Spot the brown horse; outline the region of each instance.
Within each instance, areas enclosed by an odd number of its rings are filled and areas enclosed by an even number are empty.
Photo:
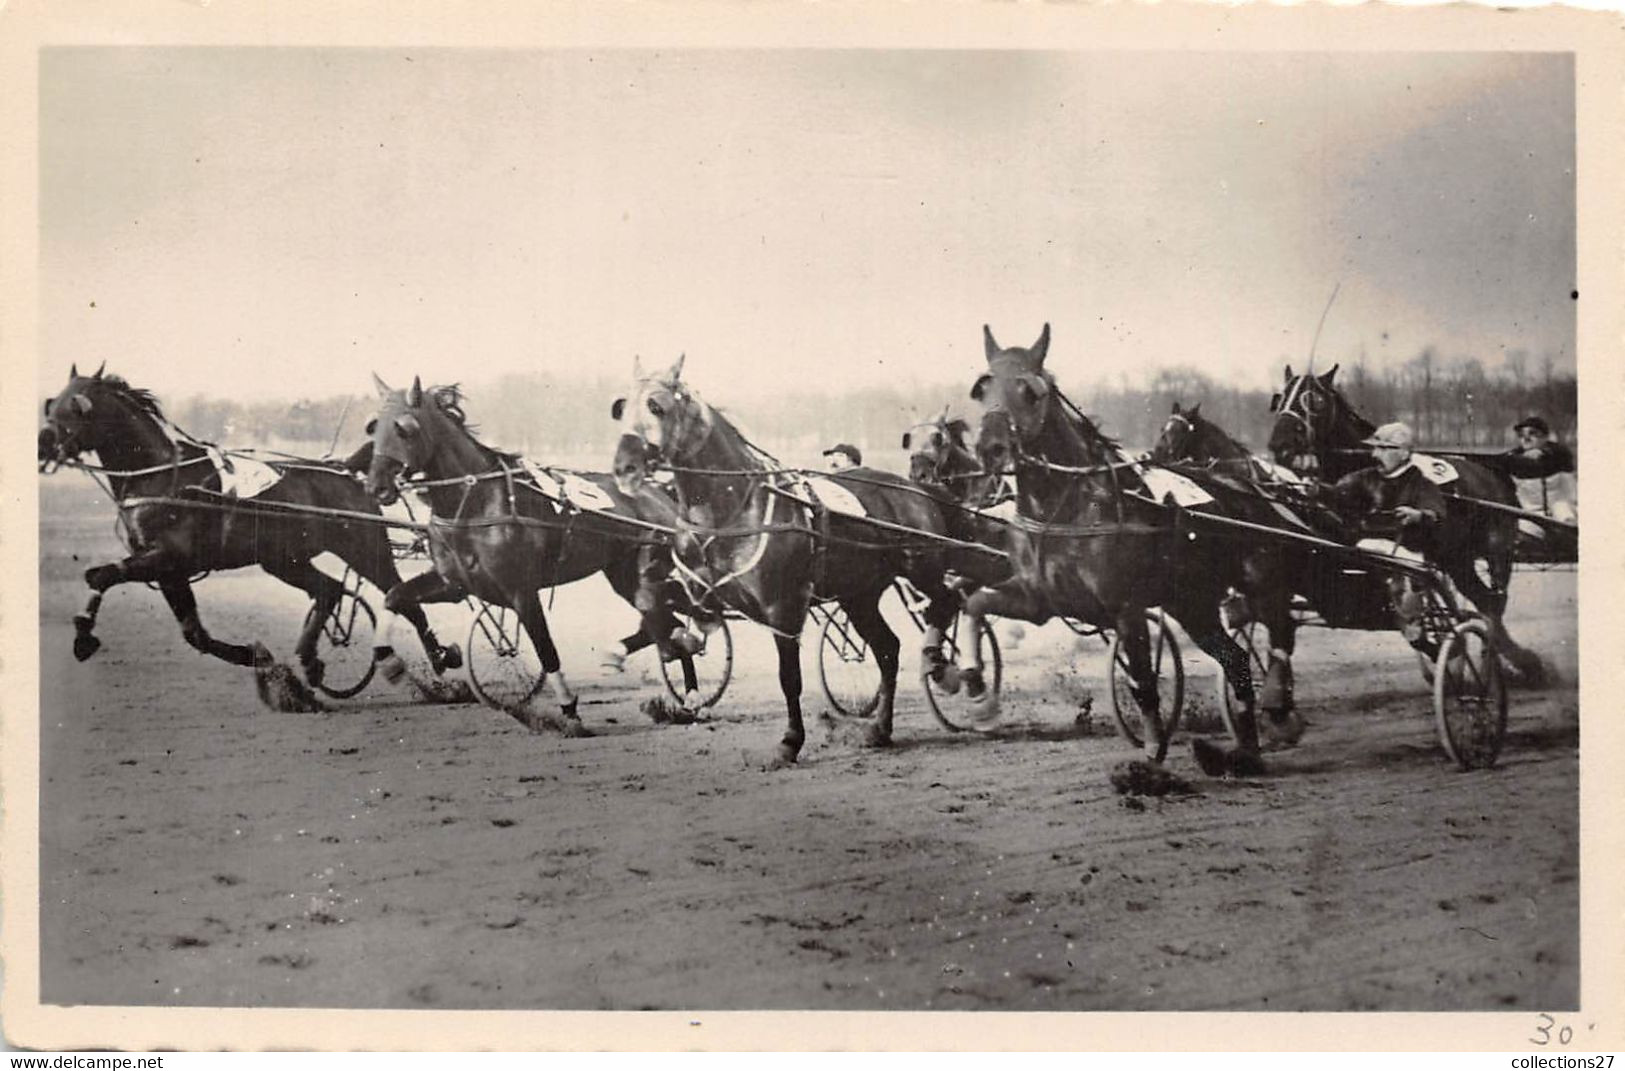
[[[789,723],[771,767],[794,764],[806,739],[800,702],[802,684],[798,640],[813,601],[837,601],[874,654],[883,679],[875,717],[865,741],[878,747],[890,743],[900,645],[877,606],[896,576],[906,577],[929,600],[927,648],[937,646],[957,607],[942,581],[945,568],[975,573],[974,551],[960,551],[938,538],[948,531],[938,496],[895,475],[860,467],[809,479],[785,471],[681,380],[681,356],[667,371],[646,376],[635,362],[633,392],[613,404],[611,413],[623,430],[614,458],[615,480],[629,494],[641,488],[655,466],[669,467],[675,476],[680,515],[674,549],[678,568],[700,592],[700,604],[733,609],[773,631],[779,658],[779,676]]]
[[[1517,508],[1518,501],[1511,477],[1463,454],[1441,453],[1455,469],[1456,477],[1443,487],[1447,509],[1437,550],[1438,564],[1477,610],[1492,621],[1498,644],[1513,667],[1528,683],[1538,683],[1545,673],[1539,657],[1515,643],[1506,632],[1503,621],[1517,538],[1517,521],[1514,515],[1495,510],[1495,506]],[[1377,428],[1355,411],[1334,382],[1338,365],[1321,375],[1295,375],[1288,364],[1282,392],[1273,398],[1270,409],[1276,413],[1268,448],[1276,460],[1298,472],[1333,484],[1354,472],[1376,464],[1364,442]]]
[[[676,515],[673,503],[652,486],[632,495],[622,494],[606,474],[573,474],[577,480],[545,491],[520,457],[485,446],[474,437],[461,410],[461,393],[454,387],[423,388],[417,379],[409,390],[394,390],[374,376],[382,405],[367,427],[373,448],[366,483],[369,492],[386,505],[397,499],[399,480],[421,473],[430,504],[429,550],[436,569],[390,591],[385,606],[461,601],[469,595],[515,611],[536,652],[560,711],[556,716],[535,706],[536,690],[507,712],[534,731],[550,725],[569,736],[590,735],[577,714],[578,699],[566,681],[538,591],[603,573],[615,591],[642,614],[643,634],[621,641],[628,651],[655,641],[667,656],[677,624],[663,595],[670,557],[665,548]],[[683,656],[687,688],[695,688],[694,666]]]
[[[130,555],[119,562],[95,566],[84,574],[92,593],[84,611],[76,617],[75,654],[82,662],[101,647],[93,629],[102,598],[111,587],[130,582],[157,583],[180,625],[186,641],[197,650],[236,665],[267,668],[271,657],[262,644],[240,645],[217,640],[202,626],[190,578],[209,571],[259,565],[269,574],[310,594],[314,605],[295,648],[308,681],[319,685],[324,669],[316,647],[325,620],[344,594],[340,583],[311,564],[317,555],[329,551],[385,592],[401,584],[378,507],[340,463],[293,459],[270,462],[281,478],[247,502],[221,494],[222,475],[209,448],[168,423],[155,397],[114,375],[80,376],[75,366],[66,387],[44,406],[46,421],[37,438],[40,465],[69,463],[94,450],[118,507]],[[399,611],[414,624],[436,673],[461,663],[457,649],[439,644],[421,609],[407,605]],[[317,705],[309,694],[290,698],[294,708]],[[319,513],[323,510],[376,517],[376,524],[361,518]],[[386,646],[372,652],[379,661],[392,654]]]
[[[1146,627],[1146,607],[1161,606],[1219,663],[1238,701],[1235,714],[1236,750],[1223,754],[1201,739],[1195,744],[1198,761],[1208,772],[1250,773],[1262,769],[1248,655],[1223,629],[1218,609],[1229,588],[1251,587],[1268,596],[1256,610],[1285,636],[1291,596],[1277,575],[1248,579],[1248,557],[1240,543],[1201,526],[1179,524],[1179,511],[1159,502],[1146,473],[1063,397],[1045,366],[1050,336],[1048,324],[1031,348],[1002,348],[984,326],[988,371],[975,382],[970,396],[983,407],[977,448],[984,470],[1016,474],[1018,512],[1007,543],[1016,575],[1009,583],[973,594],[966,605],[972,629],[984,613],[1041,623],[1058,616],[1118,631],[1145,726],[1145,758],[1161,762],[1168,747]],[[1196,483],[1197,501],[1207,492],[1205,509],[1222,515],[1233,508],[1209,481]],[[977,674],[967,674],[974,691]]]

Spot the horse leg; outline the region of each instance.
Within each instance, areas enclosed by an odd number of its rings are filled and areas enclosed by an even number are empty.
[[[613,589],[639,612],[641,628],[619,641],[619,649],[606,652],[601,664],[617,671],[622,670],[627,657],[651,645],[656,646],[658,657],[668,660],[675,657],[680,663],[684,684],[684,707],[692,710],[698,706],[699,682],[692,656],[700,645],[675,617],[669,592],[669,568],[650,547],[641,547],[639,553],[604,569]]]
[[[1509,665],[1519,682],[1528,687],[1542,687],[1547,680],[1547,666],[1538,654],[1517,643],[1506,629],[1504,617],[1513,562],[1511,551],[1498,546],[1488,550],[1483,560],[1486,577],[1481,577],[1475,563],[1464,570],[1470,577],[1457,578],[1452,574],[1458,588],[1489,621],[1496,646],[1504,662]]]
[[[1270,649],[1262,692],[1258,697],[1258,705],[1266,714],[1265,731],[1273,742],[1287,746],[1294,744],[1301,738],[1304,726],[1296,712],[1293,690],[1292,656],[1295,650],[1295,624],[1291,616],[1291,592],[1286,582],[1285,561],[1278,555],[1272,554],[1266,557],[1252,556],[1244,564],[1248,598],[1266,630]]]
[[[440,576],[432,569],[410,581],[403,581],[387,551],[387,541],[380,538],[383,548],[374,547],[371,554],[362,553],[346,559],[361,577],[385,594],[384,610],[388,614],[405,618],[412,626],[437,677],[463,666],[463,655],[457,643],[441,644],[420,604],[456,602],[465,596],[463,591]],[[392,660],[394,666],[386,667],[386,680],[398,680],[405,668],[387,640],[375,644],[374,660],[381,663]],[[390,620],[383,630],[386,638],[393,634],[394,621]],[[394,676],[389,675],[389,668],[394,668]]]
[[[805,740],[805,732],[801,708],[802,676],[798,641],[795,637],[775,633],[775,640],[779,663],[779,679],[786,704],[788,725],[775,759],[767,765],[769,769],[780,769],[794,765]]]
[[[886,746],[891,742],[895,696],[899,666],[900,642],[878,609],[879,592],[839,602],[853,626],[875,656],[882,678],[875,720],[867,732],[865,742],[867,746],[876,747]]]
[[[1146,761],[1153,765],[1161,763],[1167,747],[1160,715],[1160,698],[1156,673],[1151,657],[1149,632],[1143,606],[1123,607],[1117,615],[1116,625],[1121,648],[1129,661],[1126,668],[1133,685],[1132,691],[1142,714],[1143,746]]]
[[[593,735],[582,723],[577,712],[578,700],[565,679],[557,650],[554,644],[538,592],[511,593],[510,601],[531,641],[541,663],[544,678],[560,708],[558,714],[536,710],[534,697],[514,712],[514,716],[534,732],[551,725],[569,738]]]
[[[982,588],[973,593],[964,603],[962,628],[966,636],[979,637],[985,615],[993,615],[1015,618],[1037,624],[1045,623],[1051,615],[1038,596],[1023,586],[1008,585],[995,588]],[[996,713],[999,701],[997,694],[989,692],[985,684],[982,644],[970,643],[971,665],[960,676],[968,699],[985,706],[988,718]]]
[[[200,652],[233,664],[254,669],[258,694],[267,707],[283,712],[316,712],[324,709],[320,702],[289,668],[278,665],[269,651],[262,644],[240,645],[223,642],[211,637],[201,623],[190,582],[185,575],[172,574],[155,578],[180,627],[188,644]]]
[[[98,651],[102,643],[93,633],[104,594],[113,587],[130,582],[156,582],[185,564],[172,560],[172,556],[160,548],[141,551],[118,562],[103,564],[86,570],[83,578],[92,591],[83,610],[74,617],[75,637],[73,648],[77,661],[85,661]],[[236,664],[252,664],[251,651],[249,661]]]
[[[262,568],[270,575],[309,594],[313,601],[313,606],[294,649],[309,682],[314,688],[320,685],[324,668],[317,651],[317,640],[328,617],[340,601],[344,589],[340,583],[314,567],[309,560],[298,561],[262,562]]]

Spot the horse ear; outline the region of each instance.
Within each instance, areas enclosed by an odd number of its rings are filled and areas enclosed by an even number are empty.
[[[641,362],[641,355],[634,354],[633,376],[634,380],[640,382],[646,378]]]
[[[666,382],[674,385],[678,383],[684,362],[686,358],[686,354],[681,354],[670,368],[666,377]]]
[[[984,344],[985,354],[989,362],[1000,350],[1000,348],[991,332],[989,325],[984,324]]]
[[[1284,369],[1285,381],[1289,384],[1294,378],[1294,374],[1290,364],[1286,364]]]
[[[1041,334],[1030,351],[1036,358],[1037,364],[1041,367],[1046,357],[1050,339],[1050,324],[1046,322],[1043,327]]]
[[[372,378],[379,397],[387,399],[394,391],[373,371]]]
[[[1186,411],[1186,416],[1193,420],[1198,417],[1201,402],[1198,402]]]
[[[1330,387],[1341,363],[1334,363],[1331,369],[1322,376],[1318,377],[1321,383]]]
[[[626,399],[623,397],[615,399],[612,403],[611,410],[612,419],[619,422],[622,418],[626,403]]]
[[[423,389],[421,383],[420,377],[415,376],[412,386],[408,392],[407,401],[408,406],[414,408],[421,406],[423,398]]]
[[[906,450],[910,449],[911,447],[912,436],[910,432],[905,431],[902,436],[901,443],[902,448]]]
[[[103,378],[103,374],[105,370],[105,359],[94,375],[95,379],[99,380]]]
[[[1181,415],[1181,404],[1176,400],[1173,402],[1171,411],[1172,415]]]
[[[78,374],[76,362],[74,362],[70,368],[70,379],[78,378]]]

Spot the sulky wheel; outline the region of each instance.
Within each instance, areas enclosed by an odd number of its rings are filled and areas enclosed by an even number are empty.
[[[545,679],[539,659],[519,622],[518,614],[510,609],[482,602],[470,628],[465,657],[470,682],[476,695],[487,706],[506,712],[513,712],[539,691]]]
[[[996,702],[1002,681],[1002,656],[991,624],[984,618],[976,632],[974,649],[970,635],[961,636],[960,625],[968,619],[960,615],[950,626],[944,641],[944,653],[948,661],[947,673],[955,673],[980,661],[988,691],[978,701],[969,699],[962,688],[951,690],[926,674],[923,683],[928,703],[938,722],[951,731],[990,731],[998,724],[1000,705]]]
[[[1178,644],[1161,611],[1147,610],[1147,625],[1151,661],[1159,695],[1165,700],[1159,707],[1163,724],[1163,752],[1177,727],[1182,708],[1184,688],[1184,669]],[[1136,698],[1121,635],[1116,635],[1111,645],[1110,683],[1113,712],[1123,737],[1139,749],[1144,743],[1142,713]],[[1158,754],[1159,761],[1165,756]]]
[[[342,595],[323,623],[316,639],[316,652],[322,666],[321,678],[308,682],[327,696],[340,699],[352,697],[361,692],[371,680],[376,670],[374,658],[376,616],[369,604],[361,597],[353,584],[346,584]],[[316,610],[313,605],[305,619],[307,627]]]
[[[820,630],[818,664],[820,682],[826,697],[838,713],[850,717],[869,717],[878,705],[882,674],[866,643],[851,623],[844,610],[837,606],[832,609],[817,609],[824,621]]]
[[[1441,645],[1433,676],[1435,710],[1439,737],[1446,751],[1462,770],[1491,766],[1496,762],[1504,740],[1508,710],[1507,688],[1490,625],[1477,618],[1459,623]]]
[[[720,700],[731,679],[733,664],[733,643],[726,617],[697,619],[677,613],[676,619],[687,631],[701,639],[701,648],[691,656],[697,684],[697,696],[690,710],[708,709]],[[684,704],[688,693],[681,660],[660,658],[660,668],[669,694],[680,704]]]

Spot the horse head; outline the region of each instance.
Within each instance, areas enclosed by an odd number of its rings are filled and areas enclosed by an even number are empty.
[[[1161,429],[1158,440],[1150,454],[1151,461],[1164,464],[1188,460],[1200,460],[1195,457],[1201,424],[1200,402],[1184,411],[1176,400],[1172,405],[1170,416]]]
[[[1352,420],[1353,414],[1333,383],[1338,368],[1337,364],[1321,376],[1310,373],[1294,375],[1291,365],[1286,365],[1283,391],[1272,398],[1271,409],[1276,415],[1267,447],[1276,461],[1302,474],[1317,472],[1322,466],[1322,455],[1330,448],[1344,426]]]
[[[910,452],[909,478],[915,482],[943,484],[956,477],[963,477],[980,469],[974,453],[968,442],[969,424],[962,418],[949,418],[945,409],[940,417],[916,425],[905,431],[902,437],[902,447]]]
[[[427,471],[452,430],[462,428],[464,421],[459,405],[460,395],[456,387],[450,386],[425,389],[417,376],[408,390],[393,390],[375,374],[373,378],[382,403],[378,411],[365,427],[372,453],[366,479],[366,490],[383,505],[393,504],[399,497],[398,482],[400,478]]]
[[[984,324],[984,345],[989,368],[973,385],[970,395],[982,408],[976,451],[984,468],[990,472],[1004,472],[1032,450],[1048,421],[1055,398],[1053,378],[1043,369],[1050,338],[1050,326],[1046,323],[1038,340],[1029,348],[1001,348],[988,327]]]
[[[37,459],[41,465],[71,461],[82,453],[99,449],[117,411],[113,393],[128,386],[118,377],[104,377],[105,363],[93,375],[85,376],[78,373],[76,364],[71,367],[68,383],[59,394],[45,402],[43,409],[44,422],[38,434]]]
[[[638,358],[634,358],[634,380],[632,392],[612,403],[610,416],[622,426],[612,470],[618,488],[625,494],[636,494],[658,463],[672,464],[689,456],[703,438],[709,419],[707,408],[680,379],[684,359],[681,355],[668,369],[646,375]]]

